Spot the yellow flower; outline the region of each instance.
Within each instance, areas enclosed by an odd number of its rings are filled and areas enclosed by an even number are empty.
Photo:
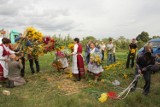
[[[128,75],[126,74],[124,74],[124,78],[127,79],[128,77]]]
[[[90,61],[93,62],[97,63],[99,66],[101,63],[101,59],[99,54],[96,54],[94,53],[90,55]]]
[[[56,87],[59,89],[62,87],[60,86]]]
[[[100,83],[101,82],[104,83],[105,81],[105,79],[101,79]]]
[[[100,98],[97,99],[102,103],[104,103],[106,100],[107,102],[108,96],[106,93],[102,93]]]
[[[73,75],[71,71],[70,71],[67,76],[69,78],[73,78]]]
[[[68,47],[69,49],[73,49],[74,48],[74,44],[69,44]]]
[[[32,41],[37,41],[42,42],[43,35],[39,30],[38,32],[35,28],[31,27],[30,27],[26,28],[26,29],[24,33],[25,36],[29,38],[27,39],[30,39]]]
[[[131,53],[135,54],[136,50],[137,49],[131,49]]]
[[[60,46],[60,50],[63,50],[65,47],[66,46]]]

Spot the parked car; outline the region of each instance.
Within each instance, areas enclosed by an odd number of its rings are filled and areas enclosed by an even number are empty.
[[[153,52],[153,55],[160,54],[160,38],[155,38],[157,39],[152,39],[147,42],[144,46],[146,46],[146,44],[151,43]],[[138,56],[142,54],[144,49],[144,47],[142,47],[142,48],[138,50]]]

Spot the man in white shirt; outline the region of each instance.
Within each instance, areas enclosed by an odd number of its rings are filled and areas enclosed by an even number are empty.
[[[106,49],[107,49],[107,56],[108,54],[107,59],[107,65],[108,65],[112,63],[113,63],[113,50],[114,46],[112,42],[112,41],[111,37],[109,40],[109,44],[108,42]]]
[[[117,45],[113,44],[113,62],[116,62],[116,54],[115,56],[116,50],[116,46]]]
[[[102,60],[104,60],[104,51],[106,47],[107,46],[103,43],[105,42],[101,42],[100,47],[102,55]]]

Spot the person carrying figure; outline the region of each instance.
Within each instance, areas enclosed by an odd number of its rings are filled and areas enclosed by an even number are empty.
[[[112,38],[109,38],[109,42],[106,47],[107,53],[107,65],[109,65],[113,63],[113,50],[114,46],[112,42]]]
[[[80,81],[81,79],[84,75],[85,74],[84,63],[82,55],[82,45],[78,42],[80,42],[79,39],[80,38],[75,38],[74,41],[74,49],[72,53],[71,54],[73,58],[72,59],[72,72],[75,77],[77,81]]]
[[[134,62],[136,54],[137,47],[136,40],[134,37],[132,40],[132,44],[131,42],[129,46],[129,51],[126,64],[126,68],[129,68],[130,62],[131,59],[131,68],[135,67],[134,66]]]
[[[148,95],[148,94],[150,91],[151,75],[153,72],[153,67],[155,64],[155,55],[154,57],[151,53],[151,49],[150,48],[146,46],[145,49],[145,53],[137,58],[136,65],[135,75],[142,74],[144,78],[145,82],[145,84],[143,88],[143,93],[144,95]],[[134,85],[134,87],[130,90],[133,91],[135,90],[137,86],[138,80],[137,80]]]
[[[20,44],[18,48],[17,46],[17,49],[14,51],[19,52],[21,53],[21,57],[20,58],[22,62],[22,66],[23,66],[21,70],[21,73],[20,73],[23,78],[25,75],[25,64],[26,60],[25,57],[25,53],[24,52],[20,52]],[[20,39],[22,41],[26,39],[21,33],[16,39],[15,37],[15,42],[18,42],[16,43],[20,42]],[[26,46],[30,46],[31,45],[30,41],[26,41]],[[23,48],[23,47],[22,46],[22,48]],[[21,51],[22,51],[22,50],[21,49]]]
[[[39,59],[38,56],[34,56],[30,54],[28,54],[28,58],[30,66],[31,72],[33,75],[35,73],[34,66],[34,62],[36,66],[36,72],[39,73],[40,69],[39,63]],[[32,49],[31,48],[31,50],[32,50]]]

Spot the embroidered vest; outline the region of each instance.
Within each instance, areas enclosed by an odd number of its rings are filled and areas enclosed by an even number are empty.
[[[78,43],[78,46],[77,53],[80,53],[81,55],[82,51],[82,45]]]
[[[9,51],[6,50],[2,44],[0,44],[1,47],[2,45],[3,49],[3,56],[2,54],[3,57],[6,56],[10,55]]]

